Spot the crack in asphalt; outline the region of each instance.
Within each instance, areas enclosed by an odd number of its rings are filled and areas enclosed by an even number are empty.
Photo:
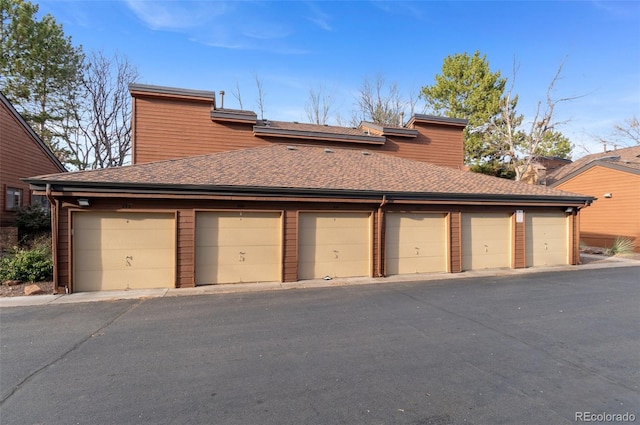
[[[106,322],[97,329],[87,335],[60,355],[48,363],[45,364],[28,375],[21,381],[12,387],[10,391],[0,397],[0,407],[19,390],[41,373],[56,363],[63,359],[97,334],[101,332],[122,317],[146,301],[146,299],[141,299],[136,302]]]

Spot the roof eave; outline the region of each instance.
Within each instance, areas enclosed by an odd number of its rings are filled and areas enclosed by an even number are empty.
[[[128,87],[129,91],[132,96],[141,95],[164,97],[191,98],[192,99],[213,102],[215,97],[215,91],[196,90],[163,86],[150,85],[134,83],[130,83]]]
[[[247,186],[184,185],[92,182],[70,182],[51,180],[23,179],[31,185],[32,190],[45,190],[48,183],[55,192],[93,192],[116,193],[123,192],[141,194],[180,194],[184,195],[195,194],[205,194],[261,196],[265,197],[274,196],[327,197],[340,198],[379,199],[385,196],[388,202],[395,200],[412,201],[488,202],[521,204],[536,203],[553,203],[559,205],[589,205],[596,198],[588,196],[554,195],[485,194],[453,193],[421,192],[402,192],[370,190],[326,189]]]
[[[227,111],[219,109],[211,110],[211,120],[216,121],[234,122],[243,123],[256,124],[257,120],[257,116],[254,112],[234,111]]]
[[[462,127],[466,127],[469,121],[465,119],[451,118],[439,116],[422,114],[414,114],[410,119],[406,126],[412,125],[417,122],[424,123],[429,123],[450,125],[455,126]]]
[[[317,132],[294,130],[288,130],[276,128],[260,126],[254,126],[254,136],[261,137],[278,137],[303,139],[320,140],[337,141],[383,145],[387,138],[383,136],[374,136],[366,135],[360,136],[345,134],[341,134]]]

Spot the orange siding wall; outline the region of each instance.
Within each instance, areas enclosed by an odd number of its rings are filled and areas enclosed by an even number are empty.
[[[617,237],[626,237],[635,240],[636,251],[640,253],[640,175],[599,166],[595,166],[554,188],[558,189],[593,196],[597,198],[592,205],[581,210],[580,217],[580,235],[582,242],[590,246],[610,247]],[[604,193],[612,193],[612,198],[605,198]]]
[[[383,146],[358,143],[309,141],[301,139],[269,137],[265,138],[253,136],[253,124],[213,122],[210,113],[213,105],[212,101],[178,99],[138,96],[133,99],[134,103],[133,163],[143,163],[268,145],[272,143],[293,144],[299,143],[380,151],[404,158],[428,162],[460,169],[463,165],[463,149],[462,128],[437,124],[417,123],[415,127],[420,134],[415,138],[389,137]]]
[[[4,104],[0,102],[0,226],[9,226],[14,224],[15,216],[14,212],[5,210],[6,202],[5,198],[7,187],[22,189],[22,206],[30,204],[31,199],[29,185],[19,179],[38,175],[58,173],[62,171]]]

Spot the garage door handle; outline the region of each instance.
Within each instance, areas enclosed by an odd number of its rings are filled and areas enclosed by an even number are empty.
[[[333,252],[335,256],[336,260],[338,257],[338,255],[339,251],[337,250],[333,250]]]
[[[246,252],[239,252],[239,260],[240,262],[244,262],[245,260],[245,256]]]
[[[126,256],[125,259],[126,266],[129,267],[131,266],[131,261],[133,260],[133,256]]]

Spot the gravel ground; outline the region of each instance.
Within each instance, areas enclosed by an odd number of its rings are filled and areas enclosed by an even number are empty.
[[[16,285],[10,286],[3,283],[0,287],[0,297],[8,297],[21,296],[25,295],[24,290],[26,286],[32,285],[35,283],[21,283]],[[53,282],[40,282],[35,284],[39,286],[41,290],[38,294],[33,295],[48,295],[53,294]]]

